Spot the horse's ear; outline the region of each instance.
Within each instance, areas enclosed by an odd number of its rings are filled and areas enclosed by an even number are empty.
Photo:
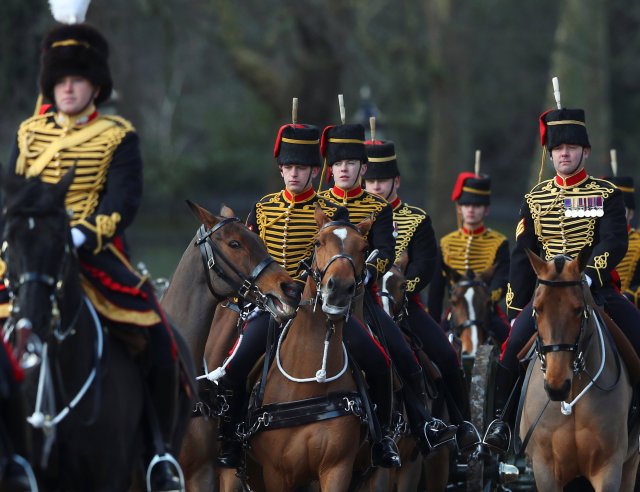
[[[326,214],[320,205],[320,204],[316,203],[315,208],[314,215],[316,223],[319,228],[321,228],[327,223],[331,220],[330,219]]]
[[[579,271],[582,273],[585,269],[591,257],[592,251],[593,250],[592,246],[585,246],[579,253],[577,257]]]
[[[57,199],[63,203],[64,203],[68,191],[70,187],[73,182],[75,175],[75,164],[64,175],[55,186],[55,190],[57,195]]]
[[[219,220],[216,216],[204,208],[197,204],[186,199],[187,206],[188,205],[194,214],[200,221],[203,224],[208,228],[210,228],[217,224]]]
[[[538,277],[541,277],[545,270],[547,265],[547,263],[534,252],[527,248],[526,253],[529,258],[531,264],[534,271]]]
[[[493,264],[493,265],[479,274],[477,275],[480,279],[480,280],[486,284],[490,283],[494,275],[495,271],[497,267],[497,264]]]
[[[373,217],[371,214],[370,216],[363,220],[359,223],[356,226],[362,235],[365,236],[370,230],[373,224]]]
[[[462,279],[462,275],[456,270],[450,267],[445,263],[443,261],[442,266],[442,267],[445,272],[447,276],[453,283],[457,283]]]
[[[229,207],[224,204],[221,207],[220,211],[220,215],[223,217],[228,218],[232,218],[236,217],[236,215],[234,211]]]
[[[404,273],[408,264],[409,260],[409,256],[407,250],[405,249],[400,255],[398,259],[395,263],[400,270],[400,271]]]

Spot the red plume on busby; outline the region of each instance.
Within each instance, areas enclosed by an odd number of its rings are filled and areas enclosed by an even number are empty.
[[[463,172],[459,174],[451,196],[452,201],[456,201],[461,205],[490,205],[490,200],[491,182],[489,176],[483,175],[477,175],[471,172]]]
[[[53,89],[56,83],[65,76],[74,75],[84,77],[94,85],[100,87],[100,91],[95,100],[95,104],[100,104],[109,98],[112,90],[112,82],[110,70],[108,64],[109,49],[107,41],[98,30],[88,24],[69,24],[54,28],[45,38],[42,45],[40,87],[42,94],[54,103]]]

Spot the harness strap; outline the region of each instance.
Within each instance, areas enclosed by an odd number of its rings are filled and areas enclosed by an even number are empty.
[[[525,376],[519,400],[514,429],[514,433],[515,437],[514,442],[514,450],[516,453],[517,458],[523,458],[525,450],[531,437],[551,399],[547,398],[547,401],[539,414],[530,427],[525,436],[524,440],[520,443],[519,432],[520,423],[526,397],[526,394],[532,373],[533,367],[535,364],[535,360],[530,360]],[[517,384],[516,382],[515,388],[517,388]]]

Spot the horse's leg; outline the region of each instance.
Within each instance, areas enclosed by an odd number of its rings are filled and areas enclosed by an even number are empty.
[[[242,492],[246,490],[241,480],[237,476],[237,470],[229,468],[219,468],[219,474],[220,492]]]
[[[397,492],[412,492],[418,490],[419,483],[424,459],[421,452],[413,462],[407,459],[403,460],[401,468],[397,470],[396,477],[396,488]]]
[[[192,418],[188,424],[186,433],[179,457],[179,461],[185,475],[186,484],[189,491],[196,492],[211,491],[215,480],[215,475],[213,465],[216,454],[216,444],[215,440],[216,432],[216,420],[212,418],[207,419],[200,417]]]
[[[533,469],[535,482],[537,490],[547,492],[563,492],[563,487],[558,482],[553,472],[553,468],[550,463],[547,463],[542,460],[537,460],[533,459]]]
[[[268,466],[263,466],[263,477],[265,489],[268,492],[280,492],[288,490],[286,486],[285,479],[276,469]]]
[[[446,489],[449,477],[449,465],[450,451],[446,446],[442,446],[428,454],[424,461],[426,484],[426,488],[427,492],[444,492]],[[417,491],[417,488],[412,489]]]
[[[636,452],[634,452],[634,456],[626,461],[623,466],[622,475],[622,481],[620,487],[621,492],[631,492],[635,490],[635,486],[639,462],[640,462],[640,455]]]
[[[619,456],[613,456],[608,463],[604,466],[594,475],[589,478],[591,484],[596,492],[614,492],[621,491],[622,471],[621,460],[625,458]]]
[[[350,483],[352,471],[352,460],[348,461],[350,462],[321,471],[319,476],[320,490],[323,492],[347,491]]]

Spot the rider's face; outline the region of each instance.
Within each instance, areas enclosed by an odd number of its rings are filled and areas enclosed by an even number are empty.
[[[484,205],[468,204],[460,205],[460,209],[464,226],[471,229],[477,228],[479,226],[483,223],[484,219],[488,213],[489,207]]]
[[[366,172],[367,165],[358,160],[342,160],[335,162],[332,166],[332,171],[334,178],[335,184],[342,189],[349,190],[354,188],[360,183],[360,176]]]
[[[574,174],[584,166],[584,162],[588,157],[590,153],[590,148],[577,145],[563,144],[551,149],[551,155],[554,167],[558,175],[565,178]]]
[[[399,177],[394,178],[382,179],[365,179],[365,189],[369,192],[380,196],[392,202],[396,197],[399,184]]]
[[[54,96],[56,108],[60,111],[68,115],[73,116],[78,114],[85,110],[98,94],[99,88],[95,87],[88,79],[80,76],[65,76],[58,80],[54,87]]]
[[[280,166],[281,177],[282,175],[285,187],[291,194],[299,194],[312,186],[312,179],[316,177],[319,171],[319,167],[314,167],[296,164],[288,164]]]

